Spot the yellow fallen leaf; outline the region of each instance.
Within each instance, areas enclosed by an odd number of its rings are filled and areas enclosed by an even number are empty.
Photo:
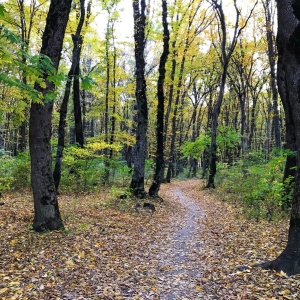
[[[74,262],[72,260],[68,260],[64,262],[66,263],[65,264],[68,266],[74,266]]]
[[[11,282],[10,281],[9,286],[19,286],[20,284],[21,283],[16,281],[15,282]]]
[[[196,291],[203,291],[203,289],[198,285],[195,286]]]
[[[0,295],[3,294],[9,290],[8,288],[4,288],[0,289]]]
[[[10,243],[10,245],[14,246],[15,245],[17,241],[15,240],[11,240]]]
[[[290,294],[292,292],[290,290],[286,289],[281,291],[280,290],[279,294],[282,295]]]

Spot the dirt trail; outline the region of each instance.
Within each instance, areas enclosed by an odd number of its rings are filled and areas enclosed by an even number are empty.
[[[197,285],[202,277],[202,268],[198,263],[198,258],[203,249],[203,242],[198,234],[204,223],[206,212],[206,206],[205,195],[201,196],[200,181],[185,181],[187,182],[175,183],[162,187],[161,196],[167,201],[172,203],[175,207],[169,230],[170,232],[166,241],[161,241],[160,249],[156,255],[156,259],[159,263],[160,267],[156,274],[158,281],[159,299],[165,300],[186,299],[203,299],[203,292]],[[199,193],[197,199],[203,199],[203,201],[196,201],[191,195],[192,189],[195,194],[195,188],[198,184],[200,188],[196,188],[196,192]]]

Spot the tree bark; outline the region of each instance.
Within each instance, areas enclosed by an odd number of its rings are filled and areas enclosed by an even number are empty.
[[[277,37],[278,57],[278,81],[279,91],[286,114],[286,125],[287,135],[291,135],[289,143],[295,141],[296,149],[300,149],[300,57],[300,6],[298,2],[291,0],[277,0],[278,10],[278,33]],[[286,247],[282,253],[273,261],[261,264],[260,267],[273,269],[278,271],[283,270],[287,275],[292,275],[300,273],[300,154],[298,150],[292,207],[288,240]]]
[[[63,153],[65,145],[65,134],[66,120],[68,107],[68,103],[70,95],[72,81],[75,75],[76,66],[79,65],[80,59],[80,49],[79,44],[75,41],[79,40],[85,17],[84,0],[80,0],[82,1],[80,22],[79,21],[75,35],[72,37],[73,43],[72,62],[71,67],[68,74],[68,79],[66,84],[65,89],[63,100],[60,109],[60,115],[58,131],[58,142],[55,161],[55,166],[53,174],[55,185],[56,190],[58,190],[59,185],[61,177],[61,170],[63,157]]]
[[[158,197],[158,193],[160,186],[163,181],[164,177],[164,120],[164,103],[165,99],[164,94],[164,82],[165,78],[166,70],[165,66],[168,58],[169,50],[169,43],[170,37],[167,18],[168,13],[166,0],[162,0],[162,22],[164,30],[163,47],[163,52],[160,59],[159,70],[159,76],[157,86],[157,92],[158,104],[157,109],[156,132],[156,139],[157,143],[156,148],[156,161],[154,178],[151,186],[149,190],[149,195],[154,197]]]
[[[145,63],[144,53],[145,47],[145,35],[146,17],[145,13],[146,7],[146,0],[141,0],[133,0],[134,29],[135,51],[135,58],[136,68],[135,72],[136,84],[136,88],[135,92],[137,107],[137,118],[136,141],[135,148],[134,146],[133,161],[134,165],[132,178],[130,186],[134,195],[141,197],[144,197],[146,194],[144,186],[145,165],[145,161],[147,153],[147,141],[148,119],[148,109],[146,93]]]
[[[50,230],[56,230],[63,227],[63,222],[60,215],[58,204],[56,191],[53,178],[51,165],[52,161],[51,144],[50,145],[52,125],[51,123],[53,106],[53,101],[49,102],[45,102],[42,104],[32,102],[30,110],[29,133],[29,141],[31,161],[31,180],[34,202],[34,214],[33,229],[39,232]],[[42,39],[42,45],[40,53],[49,57],[52,61],[54,68],[58,69],[66,26],[68,21],[72,0],[51,0],[45,28]],[[53,83],[46,81],[46,88],[42,88],[36,83],[35,88],[44,95],[48,92],[54,89]]]

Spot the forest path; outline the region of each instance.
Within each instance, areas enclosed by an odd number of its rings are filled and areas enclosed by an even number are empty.
[[[204,242],[199,233],[205,225],[206,212],[212,209],[211,198],[209,191],[201,189],[201,181],[197,180],[189,180],[191,181],[177,182],[161,186],[160,194],[166,203],[172,206],[173,210],[170,216],[169,227],[165,229],[170,231],[165,240],[160,242],[159,250],[156,254],[156,260],[160,262],[158,270],[156,275],[158,280],[159,299],[165,300],[182,299],[203,299],[204,296],[203,291],[199,284],[203,276],[203,267],[199,261],[199,256],[202,252]]]

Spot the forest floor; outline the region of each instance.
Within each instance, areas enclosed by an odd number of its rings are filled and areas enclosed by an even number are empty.
[[[147,199],[155,204],[157,212],[153,213],[141,208],[135,209],[134,201],[127,199],[110,201],[107,189],[98,194],[60,195],[59,200],[60,206],[66,229],[42,234],[36,233],[30,229],[33,213],[32,197],[30,193],[16,193],[4,196],[0,201],[5,203],[0,206],[0,299],[134,299],[181,299],[300,299],[300,276],[288,277],[282,272],[265,271],[252,265],[275,258],[283,249],[287,239],[287,220],[278,222],[256,221],[246,219],[239,205],[218,200],[212,191],[202,189],[202,182],[198,180],[189,180],[163,185],[160,194],[164,201],[159,202]]]

